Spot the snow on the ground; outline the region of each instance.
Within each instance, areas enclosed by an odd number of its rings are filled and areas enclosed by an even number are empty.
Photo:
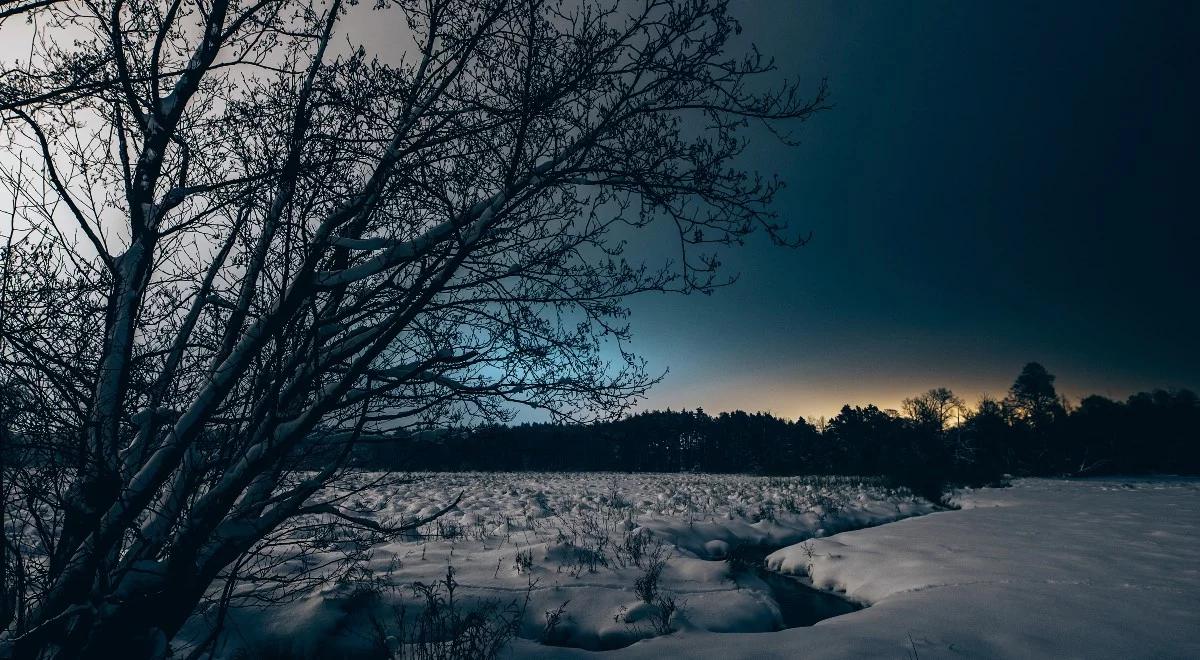
[[[840,590],[871,607],[810,626],[757,635],[715,635],[686,631],[642,642],[612,654],[614,658],[939,658],[1200,658],[1200,481],[1179,479],[1057,480],[1019,480],[1011,488],[975,490],[958,496],[964,510],[943,512],[816,540],[774,552],[767,560],[774,569],[810,576],[816,586]],[[522,657],[562,657],[526,643],[517,650]]]
[[[448,565],[454,567],[455,599],[464,610],[490,606],[497,621],[511,608],[521,612],[520,637],[507,651],[518,656],[530,652],[571,653],[574,649],[546,646],[541,641],[584,649],[612,649],[663,633],[659,600],[647,604],[636,594],[635,585],[659,559],[665,561],[657,592],[680,606],[666,626],[683,638],[706,637],[708,633],[749,632],[768,633],[783,627],[782,614],[768,587],[753,570],[742,570],[726,556],[752,546],[769,550],[844,530],[871,526],[932,512],[935,506],[906,492],[884,488],[879,480],[835,477],[758,477],[732,475],[570,473],[441,473],[415,475],[407,483],[357,492],[346,503],[359,512],[369,511],[382,520],[405,520],[429,515],[463,492],[459,506],[421,531],[440,536],[400,540],[377,547],[368,566],[376,599],[362,597],[361,584],[327,584],[294,603],[268,609],[240,608],[231,613],[220,656],[369,657],[377,625],[394,628],[399,606],[405,606],[409,623],[420,604],[410,585],[445,578]],[[547,614],[562,607],[560,621],[547,633]]]
[[[520,637],[507,648],[506,658],[593,658],[597,649],[614,658],[1103,658],[1200,658],[1200,481],[1183,479],[1019,480],[1010,488],[970,491],[957,495],[963,510],[932,513],[929,503],[854,480],[695,475],[427,474],[409,485],[363,493],[362,507],[409,518],[434,509],[463,489],[467,496],[441,524],[455,539],[398,541],[379,548],[370,568],[376,577],[398,588],[366,606],[343,586],[329,586],[283,609],[235,612],[221,658],[268,649],[277,655],[317,657],[363,656],[366,619],[384,617],[392,605],[413,603],[403,584],[437,579],[452,563],[461,604],[522,604]],[[766,581],[720,557],[745,543],[782,548],[766,558],[772,569],[799,576],[869,607],[806,627],[781,629],[781,612]],[[654,629],[658,605],[643,604],[632,587],[645,568],[620,549],[649,529],[671,554],[659,587],[680,605],[665,635]],[[563,616],[547,638],[545,613],[563,606]]]

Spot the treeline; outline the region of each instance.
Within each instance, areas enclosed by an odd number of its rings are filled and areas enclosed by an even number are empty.
[[[949,389],[938,388],[905,400],[900,411],[846,405],[835,418],[814,423],[781,419],[765,413],[732,412],[709,415],[702,410],[645,412],[615,421],[590,425],[538,424],[496,425],[419,435],[364,447],[360,462],[371,467],[418,470],[653,471],[747,472],[761,474],[838,474],[883,475],[925,494],[938,494],[946,482],[976,485],[989,483],[1005,475],[1092,475],[1126,473],[1200,473],[1200,399],[1188,389],[1134,394],[1123,402],[1091,395],[1072,407],[1054,390],[1054,377],[1039,364],[1029,363],[1002,400],[986,398],[970,408]]]

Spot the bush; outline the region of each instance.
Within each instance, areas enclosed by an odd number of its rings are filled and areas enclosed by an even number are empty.
[[[648,604],[653,603],[659,595],[659,582],[670,555],[666,553],[657,553],[656,556],[646,558],[642,574],[636,578],[634,585],[635,594],[644,602]]]
[[[528,601],[528,592],[523,603],[514,601],[504,604],[495,600],[487,600],[473,607],[466,607],[455,596],[458,585],[452,567],[448,565],[445,578],[430,583],[414,582],[409,587],[420,602],[420,612],[409,621],[405,606],[394,610],[394,630],[391,634],[378,618],[372,617],[376,646],[381,656],[398,660],[490,660],[496,658],[518,632]]]
[[[656,598],[655,608],[650,617],[650,621],[656,634],[661,635],[665,635],[673,632],[672,622],[675,614],[680,607],[672,594],[665,594]]]

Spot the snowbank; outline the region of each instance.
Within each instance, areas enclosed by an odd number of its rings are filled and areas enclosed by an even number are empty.
[[[767,560],[777,570],[810,576],[815,585],[840,590],[871,607],[807,627],[757,635],[717,635],[688,631],[637,643],[611,655],[615,658],[825,658],[1200,658],[1200,481],[1157,478],[1152,480],[1022,480],[1010,488],[967,492],[958,496],[964,510],[939,513],[817,540],[775,552]],[[525,642],[513,651],[520,657],[564,657]]]

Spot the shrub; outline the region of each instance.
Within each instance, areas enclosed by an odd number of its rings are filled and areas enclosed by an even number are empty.
[[[568,600],[553,610],[546,610],[544,614],[545,621],[541,637],[541,643],[548,645],[559,645],[564,641],[561,634],[558,630],[558,626],[565,617],[565,613],[566,607],[570,601]]]
[[[533,553],[531,549],[518,551],[515,556],[513,569],[519,574],[525,574],[532,571],[533,563]]]
[[[650,617],[650,621],[656,634],[661,635],[665,635],[673,632],[672,622],[675,614],[681,606],[672,594],[663,594],[655,599],[655,608]]]
[[[635,594],[644,602],[648,604],[653,603],[659,594],[659,582],[663,571],[669,559],[669,554],[664,552],[646,559],[642,574],[637,577],[634,584]]]
[[[496,658],[518,632],[529,598],[528,592],[523,603],[515,601],[504,604],[496,600],[488,600],[467,608],[454,594],[459,585],[454,576],[454,569],[448,565],[445,578],[430,583],[414,582],[409,587],[420,602],[420,612],[409,621],[405,606],[394,609],[394,633],[390,634],[386,628],[376,617],[372,617],[376,646],[381,656],[398,660],[491,660]]]

